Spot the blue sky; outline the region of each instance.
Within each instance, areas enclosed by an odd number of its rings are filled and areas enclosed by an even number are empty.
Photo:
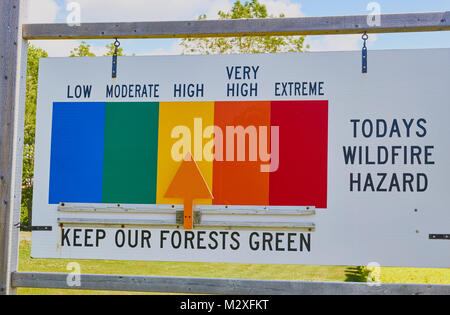
[[[68,2],[75,2],[80,5],[81,13],[81,22],[180,20],[189,20],[194,19],[201,14],[206,13],[213,19],[218,10],[228,10],[231,6],[234,0],[27,0],[29,4],[27,21],[32,22],[65,22],[70,12],[65,9]],[[328,16],[339,15],[368,14],[367,5],[373,1],[361,0],[349,0],[345,1],[327,0],[261,0],[273,14],[284,13],[288,16]],[[426,33],[383,34],[371,35],[369,45],[370,49],[450,48],[450,32],[432,32]],[[450,11],[450,0],[377,0],[382,13],[428,12],[435,11]],[[180,52],[177,40],[167,40],[146,39],[144,40],[122,40],[122,46],[127,54],[135,53],[139,55],[154,54],[176,54]],[[352,50],[359,49],[361,45],[360,35],[347,35],[345,36],[309,36],[307,39],[312,51],[341,50]],[[36,41],[32,44],[43,47],[53,56],[63,56],[68,54],[71,48],[77,46],[78,41]],[[111,41],[98,41],[89,41],[97,54],[103,54],[105,45]]]

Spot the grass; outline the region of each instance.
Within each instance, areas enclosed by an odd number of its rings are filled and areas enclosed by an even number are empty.
[[[155,262],[113,261],[83,260],[77,260],[81,267],[82,273],[91,274],[151,275],[156,276],[193,277],[278,280],[327,281],[344,281],[361,282],[365,281],[367,274],[366,268],[345,266],[309,266],[287,265],[239,264],[205,263]],[[381,268],[381,283],[403,283],[450,284],[450,269],[400,268]],[[30,259],[31,243],[26,236],[20,244],[19,271],[30,272],[50,272],[63,273],[70,272],[66,269],[69,262],[73,262],[75,260],[47,259]],[[99,295],[112,294],[135,294],[127,292],[92,291],[72,290],[19,288],[18,293],[22,295],[48,295],[72,295],[95,294]]]

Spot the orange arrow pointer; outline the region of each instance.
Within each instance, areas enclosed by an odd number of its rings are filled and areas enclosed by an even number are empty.
[[[182,162],[165,195],[166,198],[180,198],[184,200],[184,228],[188,230],[193,229],[193,201],[197,199],[213,199],[213,196],[197,164],[193,159],[190,153],[188,153]]]

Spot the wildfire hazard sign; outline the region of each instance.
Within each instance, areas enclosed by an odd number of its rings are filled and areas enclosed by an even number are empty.
[[[377,51],[370,53],[371,71],[361,74],[360,52],[347,52],[259,55],[119,57],[117,78],[111,79],[111,58],[41,58],[38,95],[35,174],[33,205],[33,225],[53,227],[51,231],[34,231],[32,238],[32,256],[39,258],[61,258],[336,265],[365,265],[375,263],[384,266],[450,267],[450,218],[449,205],[450,115],[448,79],[441,70],[450,68],[450,49]]]

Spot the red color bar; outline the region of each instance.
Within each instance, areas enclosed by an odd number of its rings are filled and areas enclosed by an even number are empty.
[[[327,165],[328,143],[328,101],[272,101],[271,106],[271,126],[280,126],[279,161],[279,168],[276,172],[270,173],[270,205],[299,206],[314,206],[318,208],[327,208]]]

